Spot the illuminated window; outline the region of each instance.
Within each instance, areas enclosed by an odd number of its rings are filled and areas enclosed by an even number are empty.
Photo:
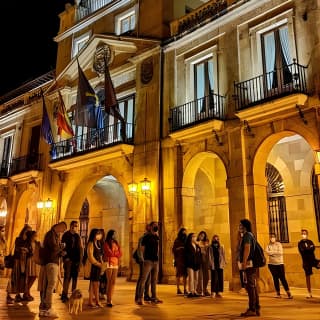
[[[74,39],[73,44],[72,54],[72,58],[76,56],[85,45],[89,39],[90,37],[90,33],[88,32]]]
[[[4,134],[0,138],[0,155],[1,159],[0,176],[7,177],[9,173],[10,164],[11,160],[12,153],[13,139],[13,134],[12,132]]]
[[[116,16],[115,21],[115,33],[118,35],[123,34],[127,32],[135,29],[136,25],[136,7],[134,7]]]

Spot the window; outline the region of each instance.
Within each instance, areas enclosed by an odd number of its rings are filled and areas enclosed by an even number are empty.
[[[290,52],[289,38],[288,33],[288,29],[287,25],[285,25],[275,29],[262,34],[261,37],[262,44],[263,70],[266,75],[266,86],[268,90],[275,89],[292,83],[292,75],[290,70],[288,66],[292,63],[292,60]]]
[[[274,233],[279,241],[283,243],[289,242],[286,203],[284,193],[284,184],[281,176],[277,169],[271,164],[267,163],[265,171],[268,183],[267,188],[268,209],[269,217],[269,233]]]
[[[2,154],[1,163],[0,176],[4,176],[4,177],[8,176],[10,167],[11,158],[13,142],[13,135],[7,135],[2,137]]]
[[[194,65],[194,81],[195,89],[194,87],[195,96],[197,103],[197,109],[198,113],[204,113],[202,112],[208,113],[208,111],[213,109],[214,107],[213,91],[214,85],[214,67],[212,58],[198,63]]]
[[[123,34],[127,32],[135,29],[136,23],[136,16],[137,6],[134,7],[116,16],[115,21],[115,33],[118,35]]]
[[[86,44],[90,37],[90,32],[88,32],[74,39],[73,41],[72,58],[76,56],[84,46]]]

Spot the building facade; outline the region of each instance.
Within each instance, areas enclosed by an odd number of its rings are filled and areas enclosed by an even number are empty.
[[[1,189],[2,213],[6,212],[7,233],[11,243],[26,222],[43,235],[57,220],[80,220],[83,241],[93,227],[116,230],[125,253],[121,264],[128,278],[135,279],[137,270],[131,256],[147,222],[155,220],[161,223],[161,281],[171,282],[175,279],[170,248],[181,225],[193,232],[206,231],[210,238],[217,233],[226,249],[228,263],[224,275],[231,289],[237,289],[239,281],[236,259],[239,220],[245,217],[251,220],[259,240],[265,247],[271,231],[283,243],[287,277],[292,286],[305,286],[301,261],[297,248],[301,229],[306,228],[318,248],[320,239],[319,164],[320,157],[319,130],[319,8],[319,1],[269,0],[154,1],[146,0],[89,1],[68,5],[60,17],[60,29],[56,38],[58,49],[55,78],[51,75],[37,79],[22,90],[2,97],[0,121]],[[105,102],[104,80],[101,68],[101,59],[108,64],[121,114],[125,120],[125,135],[121,135],[121,124],[108,112],[103,113],[103,126],[98,129],[75,125],[74,111],[77,101],[78,63],[94,88],[102,107]],[[71,139],[57,134],[56,108],[61,96],[69,113],[75,134]],[[41,138],[40,129],[43,109],[42,91],[55,142],[51,147]],[[260,290],[269,290],[273,285],[266,267],[260,270]],[[320,281],[316,271],[312,281]]]

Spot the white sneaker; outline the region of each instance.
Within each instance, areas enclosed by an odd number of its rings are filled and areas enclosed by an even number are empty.
[[[308,299],[312,298],[312,294],[310,293],[308,293],[306,297]]]
[[[56,318],[59,316],[51,309],[47,310],[45,310],[43,316],[45,317],[49,317]]]

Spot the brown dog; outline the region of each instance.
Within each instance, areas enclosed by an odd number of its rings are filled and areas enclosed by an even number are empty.
[[[69,299],[69,306],[68,304],[69,309],[69,313],[73,313],[77,315],[80,312],[82,312],[83,298],[82,293],[79,289],[75,289],[72,293]]]

